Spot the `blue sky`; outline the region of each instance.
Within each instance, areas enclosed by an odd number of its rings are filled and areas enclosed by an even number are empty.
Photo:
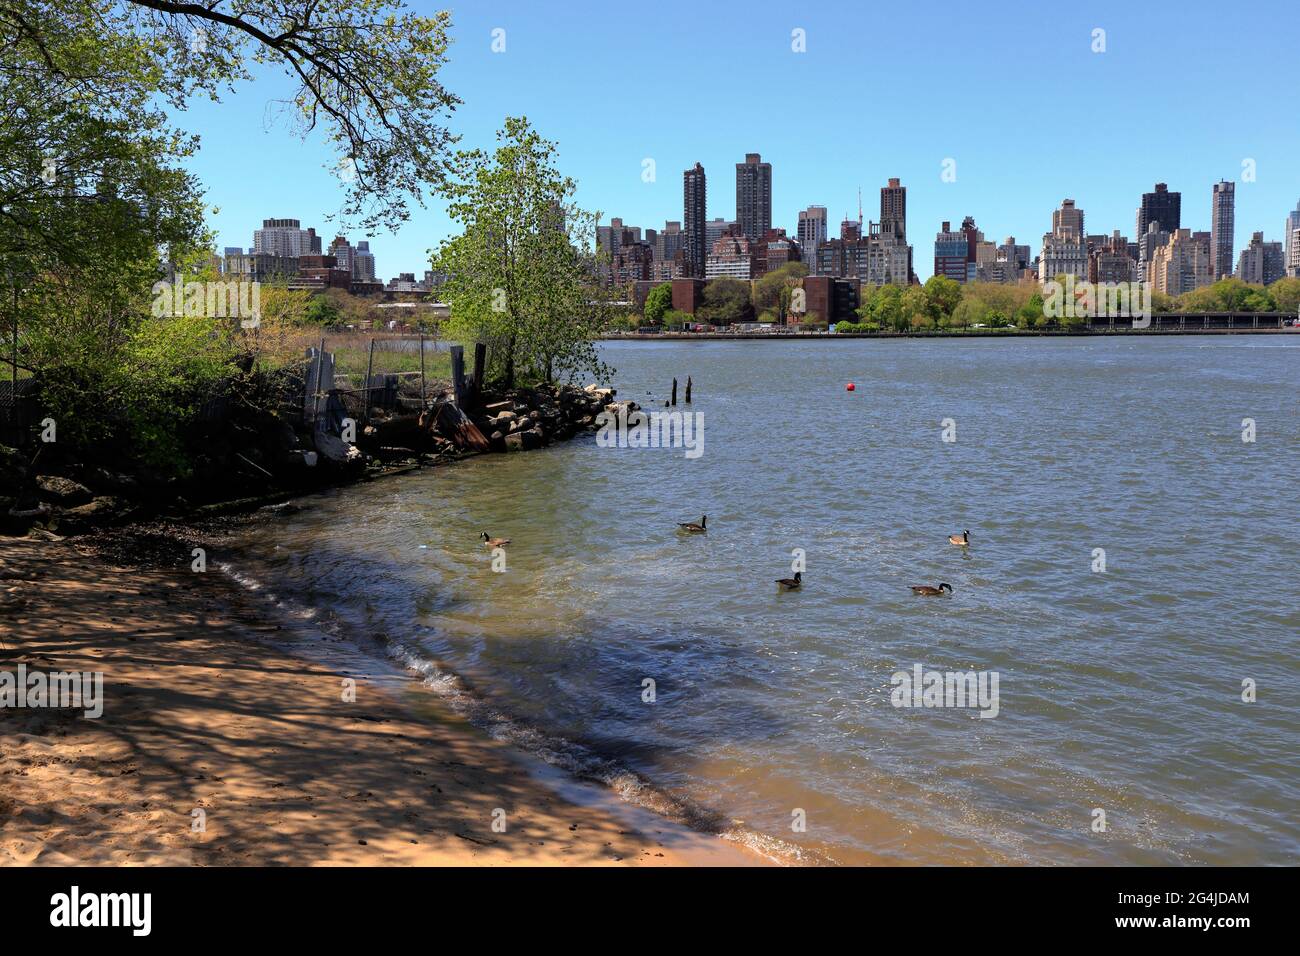
[[[753,151],[772,163],[774,224],[794,232],[799,208],[827,205],[833,232],[846,212],[855,217],[860,186],[865,218],[878,219],[879,187],[895,175],[908,187],[908,229],[920,277],[931,273],[933,237],[941,222],[972,215],[989,240],[1011,235],[1036,249],[1061,198],[1073,197],[1085,211],[1088,232],[1132,231],[1140,195],[1160,180],[1182,193],[1183,227],[1209,229],[1211,184],[1222,178],[1237,180],[1236,250],[1261,228],[1268,240],[1280,239],[1283,220],[1300,198],[1300,115],[1296,103],[1300,9],[1293,0],[1258,0],[1249,4],[1103,2],[1086,4],[938,2],[710,3],[667,0],[646,4],[500,1],[451,4],[454,42],[442,82],[465,101],[450,120],[465,146],[489,146],[504,116],[522,114],[559,146],[559,167],[578,181],[580,205],[646,228],[682,218],[681,172],[699,160],[709,175],[709,218],[734,216],[734,164]],[[302,143],[277,120],[273,102],[289,95],[289,82],[271,73],[215,104],[196,103],[176,121],[203,138],[192,168],[206,186],[219,246],[248,246],[263,217],[295,217],[331,238],[342,195],[320,138]],[[426,269],[427,254],[452,228],[436,198],[398,233],[369,237],[381,277]],[[505,29],[505,53],[490,50],[494,28]],[[956,182],[941,181],[944,159],[956,160]],[[806,53],[791,50],[794,29],[805,31]],[[645,158],[655,160],[656,182],[641,180]],[[1105,30],[1105,53],[1092,52],[1096,28]],[[1255,182],[1243,181],[1243,160],[1255,160]],[[448,8],[415,0],[416,10]]]

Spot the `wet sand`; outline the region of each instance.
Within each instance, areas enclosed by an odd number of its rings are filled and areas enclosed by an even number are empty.
[[[0,708],[0,865],[746,865],[763,861],[718,839],[645,815],[635,821],[599,796],[574,800],[584,786],[570,781],[561,794],[530,772],[519,755],[464,723],[414,681],[343,670],[321,654],[304,654],[280,628],[249,610],[215,575],[119,569],[64,542],[0,539],[0,670],[103,671],[105,712],[95,720],[67,710]],[[355,679],[355,702],[345,701],[345,678]]]

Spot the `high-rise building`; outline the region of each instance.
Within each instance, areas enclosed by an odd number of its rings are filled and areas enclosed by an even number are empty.
[[[707,221],[704,228],[709,250],[714,243],[726,233],[737,231],[737,221],[719,218]]]
[[[707,186],[704,168],[697,162],[692,169],[686,170],[683,175],[684,202],[683,215],[685,263],[690,272],[690,277],[703,278],[705,271],[707,254],[710,246],[707,242],[706,230]]]
[[[358,242],[353,254],[352,272],[354,279],[367,282],[376,281],[375,258],[370,249],[368,240]]]
[[[1072,238],[1086,241],[1086,234],[1084,228],[1084,211],[1077,207],[1073,199],[1064,199],[1059,208],[1053,212],[1052,223],[1052,235],[1059,239],[1065,239]]]
[[[1244,282],[1255,284],[1269,285],[1283,277],[1285,270],[1285,256],[1281,242],[1264,242],[1263,232],[1254,232],[1251,241],[1242,251],[1237,263],[1236,276]]]
[[[1175,232],[1181,225],[1181,193],[1169,191],[1166,183],[1156,183],[1154,192],[1143,194],[1137,216],[1137,228],[1136,235],[1140,237],[1146,234],[1150,223],[1156,222],[1164,232]]]
[[[1155,291],[1175,296],[1194,290],[1211,282],[1211,257],[1208,244],[1198,239],[1189,229],[1179,229],[1170,235],[1169,241],[1154,250],[1148,264],[1145,281],[1150,282]]]
[[[1233,269],[1233,237],[1235,222],[1235,182],[1223,180],[1213,186],[1211,239],[1212,261],[1211,277],[1213,281],[1230,276]]]
[[[763,163],[759,153],[747,153],[744,162],[736,164],[736,216],[740,232],[752,242],[760,240],[771,229],[772,209],[772,169],[770,163]]]
[[[1130,254],[1130,243],[1118,230],[1114,230],[1111,236],[1096,245],[1089,253],[1089,281],[1096,283],[1127,283],[1135,280],[1137,272],[1137,263]]]
[[[710,279],[725,277],[748,280],[756,277],[760,270],[756,245],[737,228],[725,232],[712,246],[706,262],[705,278]]]
[[[810,263],[816,261],[816,251],[818,246],[828,238],[827,227],[827,210],[825,206],[810,206],[805,210],[801,210],[798,215],[797,239],[801,247],[803,258]]]
[[[336,269],[347,271],[350,276],[354,274],[354,249],[347,238],[340,235],[333,240],[328,249],[327,256],[334,256]]]
[[[880,234],[905,239],[906,235],[906,187],[901,186],[899,178],[889,178],[887,186],[880,188]]]
[[[1044,235],[1038,265],[1038,277],[1040,282],[1045,282],[1058,275],[1073,275],[1082,280],[1089,276],[1089,258],[1086,235],[1084,231],[1084,211],[1076,207],[1074,199],[1065,199],[1052,215],[1052,231]]]
[[[678,252],[684,248],[685,235],[681,227],[681,223],[676,221],[666,221],[663,230],[647,230],[647,242],[652,246],[653,258],[651,280],[666,281],[679,277]]]
[[[299,219],[284,219],[264,219],[262,228],[254,231],[252,252],[293,258],[320,253],[320,240],[313,229],[302,230]]]
[[[1300,202],[1298,202],[1296,209],[1288,214],[1284,228],[1284,251],[1287,274],[1293,277],[1300,277],[1300,247],[1295,238],[1297,230],[1300,230]]]
[[[944,221],[935,239],[933,275],[946,277],[963,284],[975,280],[976,264],[970,255],[971,247],[966,230],[952,230],[950,221]]]

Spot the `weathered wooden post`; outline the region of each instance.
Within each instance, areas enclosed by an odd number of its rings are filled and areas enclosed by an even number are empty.
[[[312,408],[312,416],[313,430],[316,430],[316,426],[319,421],[319,410],[321,391],[321,382],[322,366],[325,348],[325,339],[322,335],[317,355],[317,359]]]
[[[670,404],[675,407],[677,403],[678,381],[675,376],[672,381],[671,396]]]
[[[425,337],[423,332],[420,337],[420,364],[421,386],[421,412],[424,411],[426,404],[426,384],[425,361]]]
[[[369,344],[369,356],[366,377],[362,388],[363,406],[363,420],[365,424],[369,423],[370,396],[369,396],[372,373],[373,373],[373,360],[375,344],[375,339],[372,337]]]
[[[485,369],[487,344],[482,342],[477,342],[474,347],[473,396],[475,402],[479,401],[482,392]]]
[[[688,377],[685,389],[685,404],[691,404],[692,398],[692,380],[690,376]]]
[[[452,379],[454,391],[454,400],[457,407],[463,407],[464,389],[464,359],[463,346],[455,345],[450,347],[452,370]]]

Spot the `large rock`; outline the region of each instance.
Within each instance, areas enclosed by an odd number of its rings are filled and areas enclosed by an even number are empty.
[[[362,453],[356,446],[345,442],[337,436],[324,432],[318,432],[314,437],[316,449],[323,458],[335,464],[342,465],[349,465],[360,462],[362,458]]]
[[[93,497],[92,492],[83,485],[64,477],[51,475],[37,476],[36,482],[40,495],[45,498],[66,506],[78,505],[89,502]]]

